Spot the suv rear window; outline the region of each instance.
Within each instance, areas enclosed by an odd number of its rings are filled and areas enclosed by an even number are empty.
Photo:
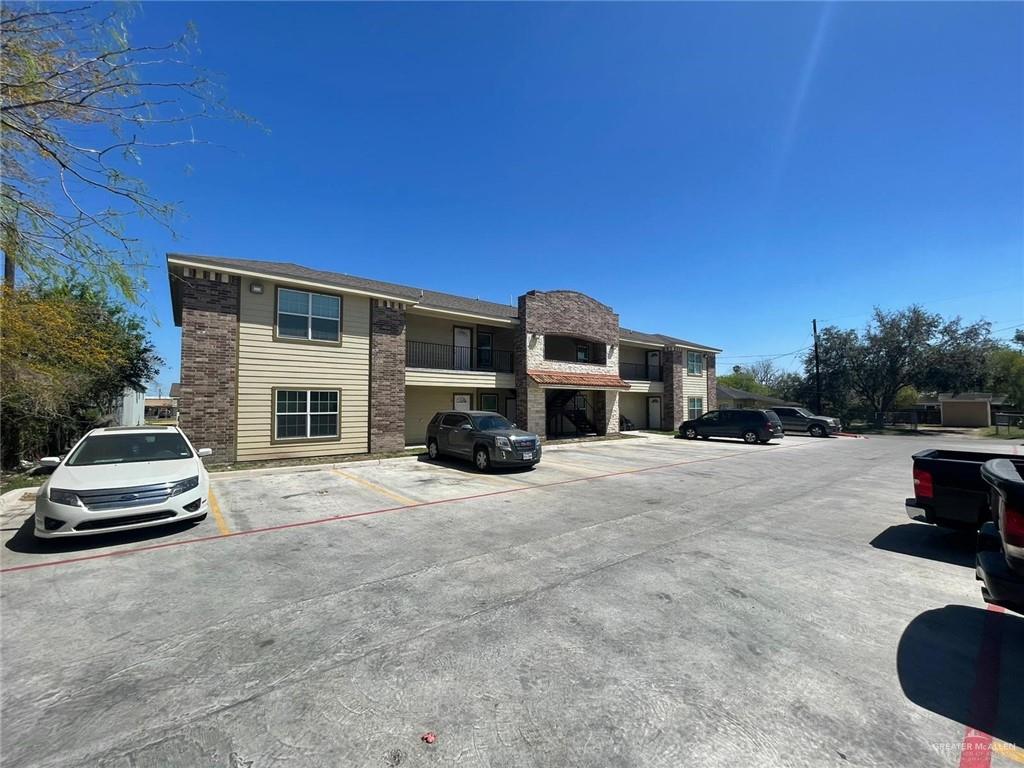
[[[774,423],[781,423],[781,419],[776,412],[770,410],[765,412],[765,414],[769,420]]]

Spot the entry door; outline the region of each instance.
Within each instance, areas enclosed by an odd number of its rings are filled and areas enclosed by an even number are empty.
[[[656,381],[661,380],[660,371],[660,351],[647,351],[647,380]]]
[[[505,400],[505,416],[510,422],[515,423],[517,418],[516,412],[517,408],[517,402],[515,397],[507,397]]]
[[[468,370],[471,368],[472,344],[472,329],[467,327],[456,327],[453,329],[454,339],[454,352],[453,367],[457,370]]]
[[[648,415],[648,429],[661,429],[661,402],[660,397],[648,397],[647,401]]]

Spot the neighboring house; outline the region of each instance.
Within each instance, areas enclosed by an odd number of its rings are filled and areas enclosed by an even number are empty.
[[[723,385],[717,383],[717,402],[719,408],[760,409],[769,409],[773,406],[800,406],[800,404],[768,396],[762,395]]]
[[[494,410],[542,436],[617,433],[620,412],[638,426],[669,428],[716,407],[715,356],[720,349],[672,337],[623,329],[613,309],[576,291],[529,291],[511,306],[284,263],[173,254],[167,256],[175,325],[183,329],[179,423],[196,444],[212,447],[221,461],[386,452],[423,442],[428,419],[439,409]]]
[[[178,414],[177,398],[169,397],[145,397],[145,418],[155,420],[167,420],[176,418]]]
[[[1004,411],[1007,397],[983,392],[958,393],[960,394],[944,393],[920,396],[915,410],[924,411],[926,415],[938,413],[937,422],[944,426],[965,427],[985,427],[993,425],[995,413]]]

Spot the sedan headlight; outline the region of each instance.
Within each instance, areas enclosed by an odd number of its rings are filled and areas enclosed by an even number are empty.
[[[181,494],[198,487],[199,483],[199,475],[178,482],[173,486],[170,494],[172,497]]]
[[[66,490],[50,488],[49,493],[49,499],[51,502],[70,506],[80,506],[80,499],[74,492]]]
[[[495,439],[495,444],[497,448],[508,451],[511,451],[512,449],[509,439],[507,437],[497,436]]]

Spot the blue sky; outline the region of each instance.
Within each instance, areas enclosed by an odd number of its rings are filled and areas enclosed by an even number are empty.
[[[262,121],[268,132],[234,124],[199,124],[196,135],[219,145],[147,158],[143,171],[156,194],[182,202],[177,241],[154,226],[141,229],[154,258],[146,309],[158,348],[168,364],[159,382],[176,381],[180,338],[171,318],[163,254],[170,250],[294,262],[503,302],[530,289],[579,289],[616,307],[625,326],[676,335],[725,349],[719,369],[802,348],[810,342],[810,321],[860,327],[876,304],[890,309],[917,302],[945,314],[990,318],[998,328],[1024,322],[1024,10],[1022,4],[388,4],[152,3],[140,7],[133,31],[138,42],[165,42],[195,21],[202,45],[195,61],[223,74],[232,104]]]

